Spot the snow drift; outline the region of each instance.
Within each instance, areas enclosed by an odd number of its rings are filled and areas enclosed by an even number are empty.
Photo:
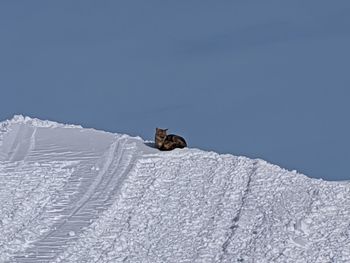
[[[142,139],[116,134],[19,116],[0,124],[0,262],[198,262],[350,262],[350,184],[346,182],[328,182],[309,178],[295,172],[290,172],[262,161],[194,149],[175,150],[171,152],[161,152],[146,145]]]

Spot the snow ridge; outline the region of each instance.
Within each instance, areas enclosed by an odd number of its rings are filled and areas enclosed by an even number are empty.
[[[82,128],[82,126],[78,125],[66,124],[62,124],[57,122],[46,120],[41,120],[36,118],[32,118],[27,116],[19,115],[15,115],[12,119],[4,121],[0,123],[0,127],[4,127],[4,128],[12,124],[28,124],[36,127],[49,128],[61,127],[62,128]]]
[[[151,147],[140,138],[83,128],[75,125],[66,125],[16,115],[12,120],[0,123],[0,262],[153,262],[350,262],[350,182],[328,182],[308,178],[295,172],[290,172],[260,160],[202,151],[197,149],[179,149],[169,152],[161,152]]]

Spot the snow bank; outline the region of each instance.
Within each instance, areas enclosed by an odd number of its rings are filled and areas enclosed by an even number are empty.
[[[78,125],[67,124],[63,124],[47,120],[41,120],[36,118],[32,118],[27,116],[19,115],[15,115],[12,119],[2,122],[0,126],[7,126],[11,124],[27,124],[32,125],[36,127],[54,128],[58,127],[67,128],[82,128],[82,126]]]
[[[0,128],[0,262],[350,262],[350,182],[326,182],[288,171],[262,161],[194,149],[175,150],[171,152],[161,152],[147,146],[143,140],[125,135],[114,134],[20,116],[15,116],[12,120],[1,122]]]

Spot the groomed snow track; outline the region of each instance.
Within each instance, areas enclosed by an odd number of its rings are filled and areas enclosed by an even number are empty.
[[[148,146],[139,138],[71,126],[19,116],[15,116],[12,120],[0,123],[0,262],[157,262],[350,262],[350,184],[346,182],[327,182],[308,178],[295,172],[290,172],[260,160],[255,160],[193,149],[175,150],[171,152],[160,152]]]

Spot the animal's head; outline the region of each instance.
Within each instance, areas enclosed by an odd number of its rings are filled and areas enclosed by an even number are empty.
[[[165,138],[167,135],[167,130],[169,129],[164,129],[156,128],[156,136],[159,136],[161,138]]]

